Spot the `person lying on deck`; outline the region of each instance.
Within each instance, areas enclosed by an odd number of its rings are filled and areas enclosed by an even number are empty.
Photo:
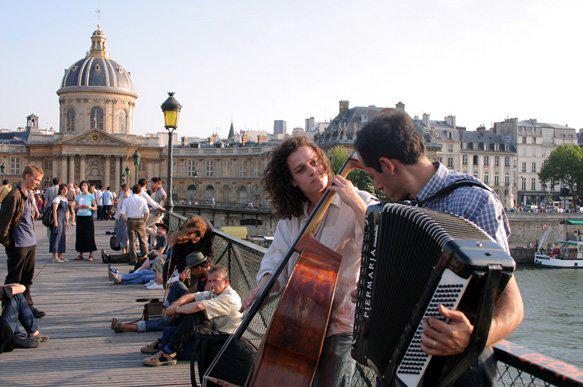
[[[37,322],[23,294],[27,288],[23,285],[19,284],[8,284],[4,285],[0,285],[0,296],[2,304],[2,313],[0,319],[0,353],[11,351],[13,347],[22,348],[37,348],[39,344],[47,341],[48,337],[40,333]],[[20,325],[24,329],[25,333],[20,332]]]

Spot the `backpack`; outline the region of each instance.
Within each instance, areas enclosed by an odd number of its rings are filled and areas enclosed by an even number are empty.
[[[52,208],[46,208],[43,213],[42,220],[42,224],[46,227],[53,227],[54,223],[54,217]]]

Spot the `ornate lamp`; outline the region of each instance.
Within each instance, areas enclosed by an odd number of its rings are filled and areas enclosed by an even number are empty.
[[[164,116],[164,125],[168,133],[168,163],[167,172],[168,186],[167,184],[168,192],[168,198],[166,204],[168,214],[173,211],[173,196],[172,175],[173,157],[172,140],[173,132],[176,130],[180,111],[182,106],[174,97],[174,92],[168,92],[168,97],[161,106]]]
[[[141,158],[141,156],[138,150],[139,149],[136,149],[132,156],[135,169],[135,178],[136,184],[137,184],[139,177],[139,170],[138,168],[140,164]]]

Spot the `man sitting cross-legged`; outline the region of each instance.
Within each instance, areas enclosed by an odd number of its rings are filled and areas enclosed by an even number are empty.
[[[166,309],[165,313],[168,317],[173,318],[173,324],[165,328],[162,340],[161,350],[151,357],[144,360],[143,364],[147,366],[173,365],[177,363],[176,357],[178,351],[181,351],[185,343],[193,337],[195,333],[210,334],[232,334],[237,328],[241,321],[242,315],[239,311],[242,302],[236,291],[229,286],[228,271],[224,266],[216,266],[209,270],[207,286],[209,290],[185,295],[170,307]]]
[[[23,294],[26,289],[24,285],[18,284],[8,284],[4,285],[0,285],[0,297],[2,301],[2,312],[1,319],[3,323],[9,326],[13,334],[11,338],[13,342],[14,347],[25,348],[36,348],[39,344],[48,340],[48,337],[41,334],[39,330],[36,320]],[[21,333],[19,327],[21,324],[26,333]],[[10,340],[2,335],[2,340]],[[1,342],[0,347],[4,347],[5,342]]]
[[[200,291],[204,291],[207,280],[207,273],[211,267],[207,258],[201,252],[195,252],[190,254],[186,258],[187,266],[180,275],[180,280],[170,284],[166,298],[162,305],[166,308],[171,307],[177,302],[186,294]],[[141,332],[162,331],[164,327],[170,324],[171,319],[165,315],[160,318],[147,320],[141,320],[136,323],[120,323],[116,318],[112,318],[111,329],[117,332]],[[159,349],[159,341],[157,339],[152,343],[147,345],[141,349],[143,353],[149,354],[156,353]]]

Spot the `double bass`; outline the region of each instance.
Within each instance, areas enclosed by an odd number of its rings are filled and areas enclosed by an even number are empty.
[[[331,203],[335,192],[328,188],[295,238],[289,250],[267,283],[259,292],[254,302],[235,333],[226,342],[209,367],[204,377],[204,384],[212,383],[216,385],[233,386],[232,384],[213,378],[210,373],[232,341],[240,339],[255,315],[260,309],[280,275],[295,252],[301,253],[299,258],[282,293],[281,297],[254,360],[253,367],[244,386],[311,386],[315,375],[332,309],[339,267],[342,258],[339,254],[317,241],[315,237],[316,230],[324,218]],[[355,152],[347,159],[339,170],[338,175],[345,177],[353,170],[359,167]]]

